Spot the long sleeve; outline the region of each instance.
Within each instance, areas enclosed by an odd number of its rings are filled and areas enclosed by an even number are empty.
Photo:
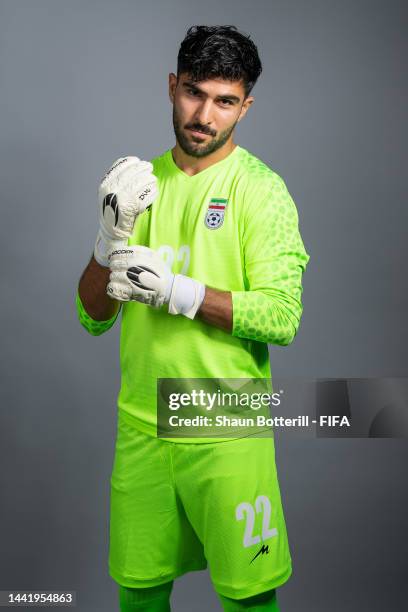
[[[306,252],[299,232],[297,210],[283,180],[274,173],[257,203],[255,194],[253,203],[248,207],[243,232],[243,255],[246,279],[245,279],[246,291],[232,291],[233,309],[233,336],[279,345],[288,345],[294,338],[297,332],[302,312],[301,296],[302,292],[302,275],[310,258]]]

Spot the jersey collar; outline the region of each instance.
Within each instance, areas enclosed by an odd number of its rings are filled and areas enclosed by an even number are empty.
[[[228,162],[231,162],[241,148],[239,145],[236,145],[232,152],[227,156],[221,160],[209,166],[196,174],[191,176],[186,173],[178,167],[173,158],[172,151],[170,148],[166,153],[166,159],[168,164],[174,173],[188,181],[193,181],[202,176],[213,171],[218,171],[220,167]]]

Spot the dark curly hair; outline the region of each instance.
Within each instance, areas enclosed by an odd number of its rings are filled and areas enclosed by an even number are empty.
[[[238,81],[243,79],[245,94],[246,98],[254,86],[262,70],[262,66],[256,46],[249,36],[238,31],[236,27],[231,25],[219,26],[210,26],[196,25],[189,28],[180,46],[177,61],[177,78],[182,73],[188,73],[193,81],[202,81],[212,78],[221,78],[232,81]]]

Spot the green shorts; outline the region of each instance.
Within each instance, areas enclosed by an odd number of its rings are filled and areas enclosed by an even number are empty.
[[[286,582],[291,574],[291,560],[276,470],[273,438],[244,438],[225,442],[203,443],[175,443],[149,436],[135,429],[119,409],[116,447],[111,479],[109,569],[110,576],[120,585],[131,587],[148,587],[167,582],[189,571],[205,569],[208,564],[215,591],[225,596],[237,599],[244,598],[275,588]]]

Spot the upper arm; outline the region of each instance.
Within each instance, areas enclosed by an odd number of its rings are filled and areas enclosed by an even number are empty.
[[[301,295],[302,291],[302,275],[309,260],[299,231],[297,210],[283,180],[274,173],[262,190],[258,201],[251,202],[247,208],[242,241],[246,292],[233,292],[233,305],[234,313],[233,334],[271,343],[288,344],[296,333],[302,311]]]

